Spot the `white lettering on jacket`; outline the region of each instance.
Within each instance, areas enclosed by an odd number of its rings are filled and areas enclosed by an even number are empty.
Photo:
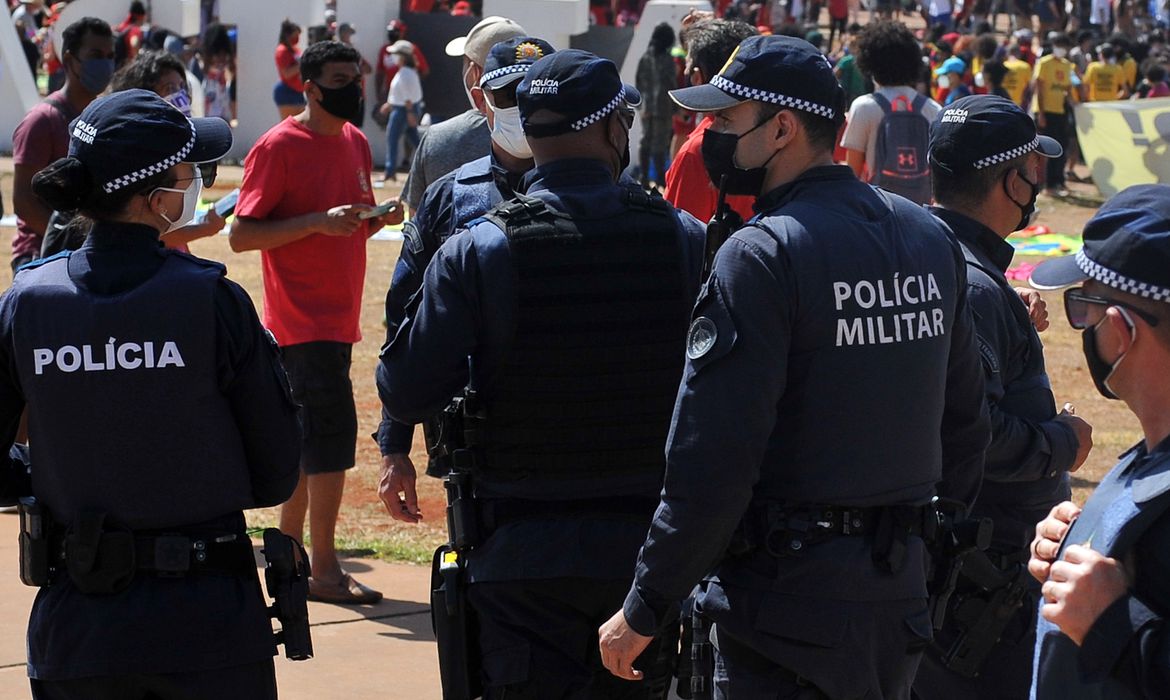
[[[65,345],[58,348],[33,348],[33,367],[36,375],[43,375],[47,369],[55,368],[63,373],[72,373],[77,371],[92,372],[110,371],[118,369],[132,370],[143,369],[162,369],[170,367],[182,368],[186,366],[178,345],[173,341],[164,341],[156,354],[156,343],[148,341],[142,343],[130,342],[119,342],[111,337],[106,344],[97,346],[86,344],[78,345]]]

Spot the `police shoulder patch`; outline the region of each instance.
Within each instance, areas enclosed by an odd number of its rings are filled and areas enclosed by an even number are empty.
[[[700,316],[693,321],[690,327],[687,339],[687,357],[692,360],[696,360],[706,355],[715,346],[718,339],[718,328],[714,321],[705,316]]]
[[[421,235],[413,221],[407,221],[403,227],[404,246],[412,253],[416,254],[422,251],[423,244]]]

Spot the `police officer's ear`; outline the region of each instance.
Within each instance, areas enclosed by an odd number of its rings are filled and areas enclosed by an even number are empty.
[[[803,133],[805,127],[794,110],[783,109],[777,112],[769,121],[770,123],[762,127],[767,135],[772,138],[775,146],[783,148],[789,145],[798,133]]]
[[[488,110],[486,94],[484,90],[478,86],[470,88],[470,93],[473,104],[477,111],[486,115]]]

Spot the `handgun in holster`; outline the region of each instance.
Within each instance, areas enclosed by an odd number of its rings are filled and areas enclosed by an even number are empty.
[[[284,644],[286,657],[292,660],[306,660],[313,657],[313,650],[307,604],[308,584],[310,569],[307,554],[299,542],[275,528],[268,528],[263,531],[264,546],[262,551],[266,559],[265,579],[268,595],[275,600],[269,608],[269,616],[280,621],[281,629],[275,634],[276,644]]]
[[[973,552],[983,553],[990,545],[993,529],[993,522],[987,518],[969,518],[966,504],[959,501],[936,497],[932,502],[931,512],[935,520],[928,536],[924,538],[931,556],[931,575],[928,582],[929,604],[933,628],[938,631],[943,628],[948,610],[966,559]]]
[[[481,656],[478,643],[478,622],[467,599],[466,554],[481,543],[479,516],[474,497],[474,476],[484,414],[479,398],[474,390],[468,388],[462,395],[454,399],[436,420],[431,422],[431,429],[427,434],[428,474],[442,477],[447,498],[446,516],[449,540],[435,551],[432,564],[431,609],[433,630],[438,644],[442,692],[445,700],[468,700],[482,695]]]
[[[966,556],[961,577],[974,588],[970,593],[959,598],[951,610],[952,624],[961,631],[942,655],[943,665],[958,674],[968,678],[978,676],[985,662],[1026,600],[1032,582],[1030,574],[1022,561],[1015,561],[1003,569],[996,566],[984,552],[975,552]]]
[[[704,615],[698,605],[691,605],[691,643],[689,648],[691,659],[690,700],[709,700],[713,699],[714,679],[714,648],[710,638],[712,627],[711,620]]]

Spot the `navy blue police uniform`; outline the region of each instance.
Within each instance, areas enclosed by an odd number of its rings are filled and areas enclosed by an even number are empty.
[[[694,310],[683,377],[667,448],[667,475],[660,505],[639,556],[635,581],[624,603],[624,617],[634,631],[649,636],[669,623],[674,604],[710,573],[696,602],[714,625],[716,696],[725,698],[826,697],[905,697],[932,628],[927,608],[926,555],[918,520],[936,493],[970,502],[976,497],[988,427],[961,252],[945,228],[923,208],[859,182],[845,166],[813,167],[758,199],[756,216],[723,245]],[[844,98],[825,58],[806,42],[784,37],[752,37],[741,43],[732,61],[710,84],[675,92],[676,102],[703,111],[723,109],[750,98],[838,119]]]
[[[495,154],[494,142],[491,151],[483,157],[464,164],[427,187],[418,210],[404,226],[402,247],[386,300],[387,340],[392,339],[402,324],[408,302],[421,288],[425,269],[441,245],[459,230],[494,207],[512,198],[517,191],[524,173],[512,173],[501,165]],[[485,71],[480,81],[481,87],[496,90],[520,81],[530,65],[543,56],[554,52],[553,47],[540,39],[525,36],[513,38],[493,46],[485,62]],[[383,455],[409,453],[413,442],[413,426],[395,422],[384,411],[376,438]]]
[[[244,289],[226,279],[224,266],[163,248],[155,227],[98,221],[82,249],[38,261],[22,269],[0,302],[0,420],[5,445],[12,444],[22,412],[27,409],[31,447],[31,492],[63,530],[65,558],[51,583],[39,590],[29,617],[28,668],[35,699],[277,697],[272,659],[276,649],[242,510],[282,503],[298,483],[299,426],[278,356]],[[150,92],[128,91],[96,101],[75,122],[70,152],[109,193],[175,164],[217,159],[231,146],[230,131],[211,120],[191,122]],[[88,574],[105,567],[104,532],[130,536],[134,553],[116,584],[105,587]],[[160,545],[183,547],[168,559]]]
[[[622,599],[662,481],[664,442],[682,365],[681,350],[700,272],[703,228],[698,221],[616,178],[612,165],[602,160],[566,159],[540,164],[526,178],[527,197],[506,204],[445,243],[426,270],[425,283],[395,338],[383,349],[377,383],[384,404],[394,418],[413,423],[433,415],[469,383],[481,394],[487,419],[474,484],[486,541],[467,555],[468,596],[479,620],[484,683],[489,697],[647,698],[661,696],[674,650],[664,645],[646,652],[652,666],[647,683],[622,682],[603,669],[597,649],[596,628]],[[637,102],[637,91],[621,83],[614,64],[581,51],[562,51],[536,62],[518,89],[522,118],[546,107],[560,118],[540,128],[525,122],[525,132],[559,136],[611,118],[612,111]]]
[[[1068,471],[1076,460],[1078,441],[1071,426],[1056,419],[1056,407],[1044,361],[1042,344],[1023,301],[1004,276],[1015,251],[1000,235],[970,217],[940,206],[931,210],[950,227],[958,239],[967,264],[969,301],[973,310],[993,435],[986,454],[984,480],[971,516],[994,521],[993,542],[986,555],[1003,577],[991,583],[966,577],[952,600],[952,611],[927,652],[915,682],[915,694],[924,700],[1023,696],[1031,681],[1031,662],[1037,606],[1040,598],[1039,584],[1025,570],[1035,526],[1057,504],[1071,497]],[[956,178],[1036,152],[1047,158],[1059,155],[1062,147],[1049,137],[1037,136],[1034,120],[1009,100],[980,94],[963,98],[939,113],[932,125],[930,157],[934,172],[944,169]],[[985,615],[1011,615],[975,678],[950,671],[943,660],[964,633],[976,628]],[[1027,591],[1010,597],[1018,607],[1012,612],[981,607],[1007,585],[1023,585]]]
[[[1101,481],[1070,528],[1055,559],[1063,559],[1065,546],[1076,543],[1123,562],[1130,579],[1129,591],[1100,613],[1079,647],[1048,620],[1038,620],[1031,699],[1160,698],[1170,696],[1170,633],[1166,622],[1170,602],[1170,498],[1170,437],[1154,445],[1141,442],[1122,455],[1119,462]],[[1104,286],[1157,302],[1170,302],[1170,186],[1144,185],[1128,188],[1105,203],[1083,228],[1084,248],[1074,256],[1044,262],[1032,273],[1031,284],[1043,289],[1057,288],[1091,279]],[[1108,398],[1115,398],[1108,384],[1109,365],[1090,369],[1099,388]],[[1066,311],[1073,322],[1073,294],[1082,294],[1078,288],[1066,291]],[[1120,305],[1110,300],[1096,298],[1091,303]],[[1164,322],[1164,314],[1153,322]],[[1142,313],[1131,308],[1126,313]]]

